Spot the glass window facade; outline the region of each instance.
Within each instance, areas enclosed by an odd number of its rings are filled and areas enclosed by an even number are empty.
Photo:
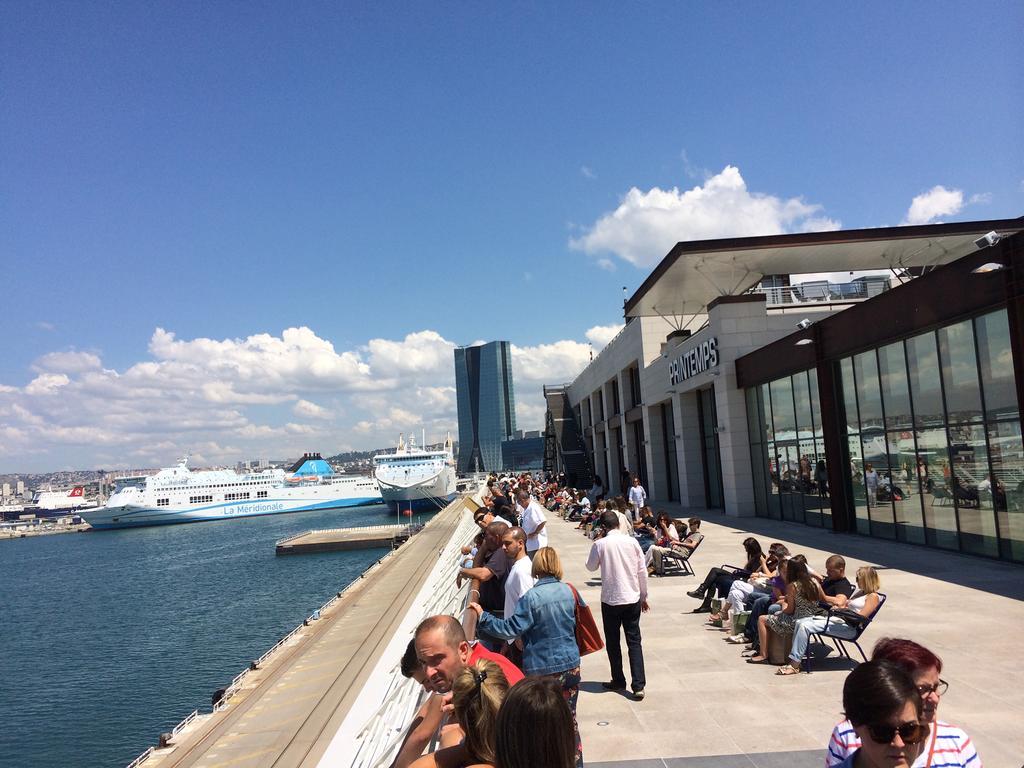
[[[813,369],[746,390],[757,514],[831,527],[829,489],[823,468],[829,460],[841,462],[856,530],[862,534],[1024,562],[1024,455],[1007,311],[1001,309],[845,358],[836,362],[838,424],[844,456],[824,456],[817,382]]]
[[[808,370],[747,390],[747,411],[754,485],[755,503],[758,515],[806,523],[810,525],[831,527],[831,513],[816,371]]]

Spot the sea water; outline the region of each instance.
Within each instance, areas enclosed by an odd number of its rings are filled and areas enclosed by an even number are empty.
[[[347,552],[275,556],[275,541],[305,530],[396,522],[384,505],[157,527],[34,537],[0,542],[0,766],[15,768],[119,768],[131,760],[194,709],[210,712],[212,695],[338,591],[345,587],[388,550],[376,549]]]

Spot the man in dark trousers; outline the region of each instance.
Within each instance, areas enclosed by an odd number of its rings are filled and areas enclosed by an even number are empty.
[[[620,629],[624,632],[628,650],[633,696],[636,701],[644,699],[645,673],[639,624],[641,613],[649,610],[647,599],[647,573],[644,555],[634,536],[624,534],[619,528],[619,520],[615,512],[606,509],[599,522],[604,533],[593,545],[586,564],[587,570],[594,571],[600,569],[602,585],[601,598],[601,612],[607,653],[611,670],[611,681],[602,684],[607,690],[626,690],[626,683],[622,661]]]

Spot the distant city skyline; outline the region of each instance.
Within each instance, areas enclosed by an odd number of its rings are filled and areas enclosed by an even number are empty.
[[[231,465],[244,456],[371,448],[425,428],[431,440],[457,430],[452,350],[480,339],[510,339],[519,428],[543,428],[542,385],[570,381],[621,327],[623,286],[631,294],[678,240],[1017,216],[1024,214],[1024,105],[1018,97],[1024,5],[1008,2],[868,4],[846,7],[800,2],[765,10],[709,3],[622,7],[587,4],[263,6],[8,3],[0,7],[0,168],[0,285],[0,472],[165,464],[189,450],[203,463]]]

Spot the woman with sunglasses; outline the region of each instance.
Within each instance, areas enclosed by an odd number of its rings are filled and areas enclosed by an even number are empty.
[[[923,705],[921,696],[911,676],[901,667],[891,662],[873,660],[860,665],[848,675],[843,687],[843,708],[861,743],[859,748],[850,754],[839,764],[839,768],[909,768],[914,765],[921,754],[928,735],[928,726],[922,722]]]
[[[910,675],[922,700],[921,722],[928,728],[927,743],[913,768],[934,768],[941,766],[968,768],[982,768],[982,763],[969,736],[961,729],[937,719],[937,710],[941,697],[949,686],[941,677],[942,660],[930,650],[912,640],[893,638],[881,638],[875,646],[872,655],[872,661],[886,661],[898,665]],[[848,719],[834,727],[826,755],[826,768],[835,768],[862,745],[860,736]]]

